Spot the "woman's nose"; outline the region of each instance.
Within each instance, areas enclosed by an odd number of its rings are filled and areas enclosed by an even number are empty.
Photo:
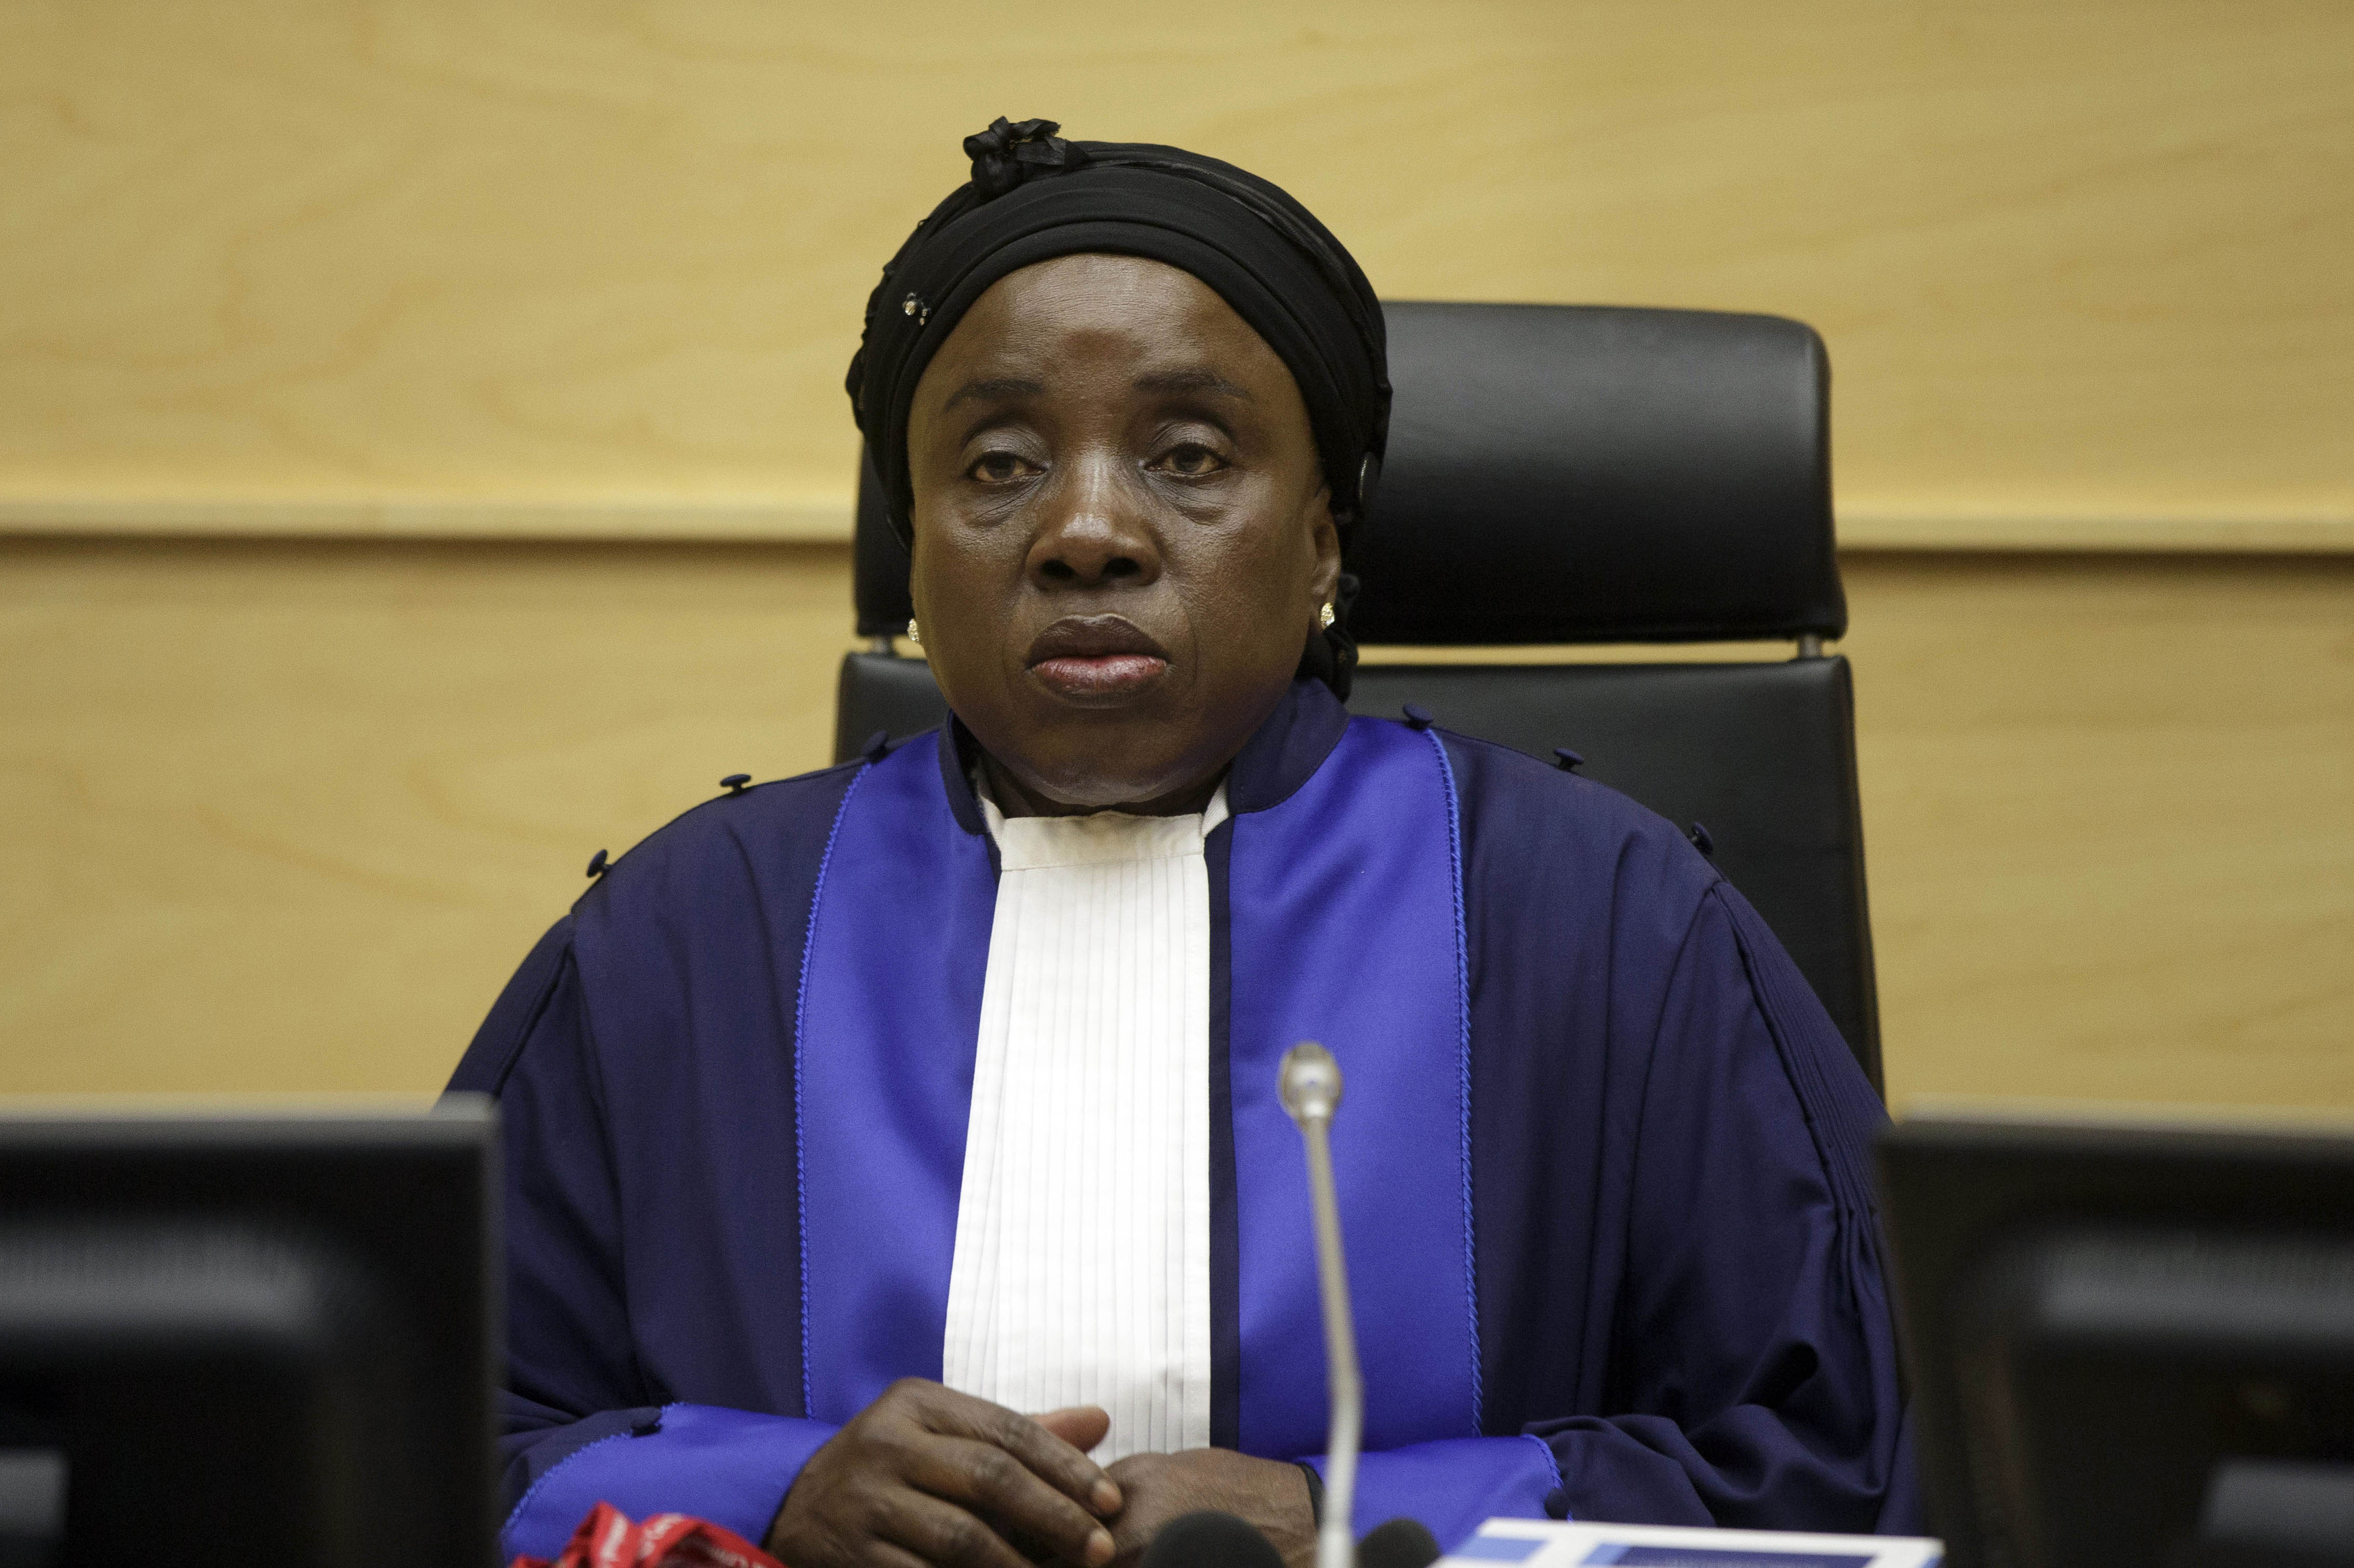
[[[1156,540],[1132,486],[1107,462],[1073,463],[1049,498],[1047,513],[1033,542],[1029,563],[1031,576],[1042,588],[1061,588],[1148,583],[1159,576],[1161,560]]]

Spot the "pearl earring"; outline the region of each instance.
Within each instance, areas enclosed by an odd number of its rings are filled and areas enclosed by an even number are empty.
[[[906,634],[909,641],[920,646],[922,641],[918,621],[911,617],[907,625]]]

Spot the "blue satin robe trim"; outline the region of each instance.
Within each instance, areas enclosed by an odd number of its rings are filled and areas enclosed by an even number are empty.
[[[1540,1441],[1522,1436],[1443,1440],[1361,1455],[1352,1525],[1360,1537],[1388,1520],[1405,1516],[1424,1522],[1446,1551],[1474,1534],[1485,1520],[1497,1517],[1547,1518],[1543,1499],[1562,1484],[1550,1450]],[[1326,1461],[1320,1457],[1309,1461],[1323,1473]]]
[[[1471,1110],[1472,1086],[1469,963],[1464,885],[1460,799],[1445,744],[1437,733],[1423,732],[1435,755],[1445,788],[1458,982],[1458,1046],[1459,1165],[1463,1209],[1462,1248],[1471,1372],[1472,1426],[1475,1432],[1485,1430],[1483,1405],[1484,1366],[1479,1336]]]
[[[608,1502],[635,1520],[661,1512],[679,1512],[711,1520],[759,1545],[801,1467],[838,1429],[829,1424],[702,1404],[678,1404],[663,1407],[659,1429],[641,1436],[621,1433],[589,1443],[545,1473],[522,1499],[501,1531],[502,1559],[525,1554],[553,1560],[599,1500]]]
[[[1336,1150],[1365,1361],[1385,1369],[1369,1404],[1366,1441],[1373,1448],[1478,1433],[1478,1356],[1466,1171],[1465,989],[1453,787],[1436,739],[1385,722],[1357,721],[1314,777],[1280,804],[1234,819],[1228,904],[1241,1448],[1267,1456],[1320,1450],[1327,1425],[1320,1330],[1300,1139],[1275,1095],[1278,1063],[1297,1038],[1326,1038],[1351,1076]],[[957,824],[926,747],[907,746],[876,766],[844,799],[826,863],[859,871],[820,880],[799,1022],[808,1399],[813,1416],[845,1421],[900,1375],[938,1377],[994,885],[985,842]]]
[[[981,996],[996,891],[987,840],[960,827],[944,793],[934,747],[921,742],[897,749],[868,770],[844,801],[832,833],[832,870],[816,895],[797,1030],[802,1192],[807,1410],[816,1419],[845,1423],[900,1376],[939,1377]]]
[[[1265,1457],[1315,1454],[1326,1444],[1327,1385],[1302,1140],[1278,1101],[1278,1076],[1282,1054],[1299,1039],[1319,1039],[1335,1053],[1345,1079],[1332,1144],[1362,1361],[1371,1369],[1363,1446],[1373,1450],[1479,1434],[1476,1310],[1468,1250],[1463,1053],[1466,1002],[1450,779],[1433,739],[1387,721],[1352,721],[1324,766],[1280,804],[1234,818],[1229,914],[1232,970],[1229,1042],[1236,1182],[1241,1448]]]

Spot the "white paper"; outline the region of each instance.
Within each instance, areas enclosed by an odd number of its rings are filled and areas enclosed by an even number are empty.
[[[1943,1542],[1933,1539],[1682,1528],[1494,1519],[1441,1560],[1442,1568],[1493,1568],[1500,1563],[1523,1568],[1934,1568],[1943,1560]]]

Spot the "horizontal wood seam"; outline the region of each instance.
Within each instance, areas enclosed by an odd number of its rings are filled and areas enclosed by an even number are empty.
[[[790,498],[643,497],[574,500],[455,498],[320,499],[0,497],[0,534],[38,536],[147,536],[239,539],[374,539],[670,543],[848,543],[852,533],[852,498],[844,495]],[[2084,514],[1901,513],[1859,509],[1841,514],[1837,532],[1841,549],[1861,551],[2269,554],[2354,553],[2354,516],[2189,515],[2169,517]]]

